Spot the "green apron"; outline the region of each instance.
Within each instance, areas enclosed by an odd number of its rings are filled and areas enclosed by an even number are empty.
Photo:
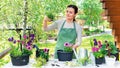
[[[70,43],[75,44],[75,43],[77,36],[75,24],[73,21],[74,28],[63,28],[65,23],[65,20],[61,27],[57,38],[57,41],[55,49],[55,55],[54,53],[55,57],[53,58],[57,59],[58,58],[57,55],[57,50],[64,50],[65,46],[64,45],[65,42],[69,42]]]

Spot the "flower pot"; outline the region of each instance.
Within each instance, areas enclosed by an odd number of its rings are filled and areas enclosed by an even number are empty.
[[[24,55],[16,57],[15,57],[12,55],[10,55],[12,64],[15,66],[20,66],[27,65],[29,62],[29,55],[25,54]]]
[[[110,66],[110,65],[114,65],[116,57],[115,59],[115,57],[111,57],[105,56],[106,64]]]
[[[105,57],[101,57],[99,58],[95,58],[95,63],[98,64],[105,64]]]
[[[62,50],[57,50],[58,60],[61,61],[71,61],[73,56],[73,51],[71,52],[65,52]]]
[[[37,49],[36,52],[36,58],[41,57],[45,59],[46,59],[47,62],[49,59],[49,50],[47,53],[43,51],[45,50],[43,49]]]

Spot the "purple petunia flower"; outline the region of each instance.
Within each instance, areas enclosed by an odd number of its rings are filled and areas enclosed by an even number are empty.
[[[94,46],[98,45],[97,40],[95,39],[93,39],[94,43]]]
[[[26,46],[31,46],[31,44],[29,43],[27,43]]]
[[[31,37],[30,40],[34,40],[34,37]]]
[[[69,42],[65,42],[64,45],[66,47],[71,47],[72,46]]]
[[[12,37],[7,40],[9,41],[13,41],[15,39]]]
[[[22,36],[22,40],[20,37],[20,40],[16,40],[12,37],[8,38],[8,42],[9,41],[15,44],[17,42],[19,46],[20,44],[26,47],[26,49],[30,50],[34,47],[36,46],[33,46],[34,41],[35,37],[35,35],[33,34],[26,35],[26,34]],[[48,52],[50,50],[45,50],[45,52]],[[40,49],[38,47],[35,48]],[[21,46],[20,45],[20,47],[21,47]]]
[[[15,45],[16,41],[16,40],[14,40],[13,42]]]
[[[32,41],[28,41],[27,44],[30,45],[32,44]]]
[[[34,34],[30,34],[29,37],[34,37]]]
[[[109,41],[105,40],[105,44],[106,43]]]
[[[93,41],[97,41],[94,37]]]

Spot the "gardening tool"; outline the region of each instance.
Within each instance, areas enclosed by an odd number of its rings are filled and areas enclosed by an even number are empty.
[[[95,65],[95,58],[92,52],[90,52],[89,55],[90,61],[91,59],[91,63],[94,67]]]
[[[73,48],[73,51],[77,60],[78,60],[78,56],[75,50],[75,48]]]
[[[80,59],[88,57],[88,53],[87,49],[83,48],[80,48],[79,51],[78,56]]]
[[[77,54],[76,50],[73,48],[74,53],[77,60],[83,58],[88,57],[88,53],[87,49],[83,48],[81,48],[79,49],[79,53]]]

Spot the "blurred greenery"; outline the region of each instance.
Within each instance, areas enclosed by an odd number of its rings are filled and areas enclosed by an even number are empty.
[[[102,43],[103,42],[106,40],[114,42],[114,38],[113,35],[107,34],[101,34],[103,35],[95,36],[91,36],[87,38],[83,38],[82,41],[81,46],[79,47],[88,48],[86,49],[91,50],[91,47],[90,40],[93,40],[95,37],[98,41],[99,39]]]

